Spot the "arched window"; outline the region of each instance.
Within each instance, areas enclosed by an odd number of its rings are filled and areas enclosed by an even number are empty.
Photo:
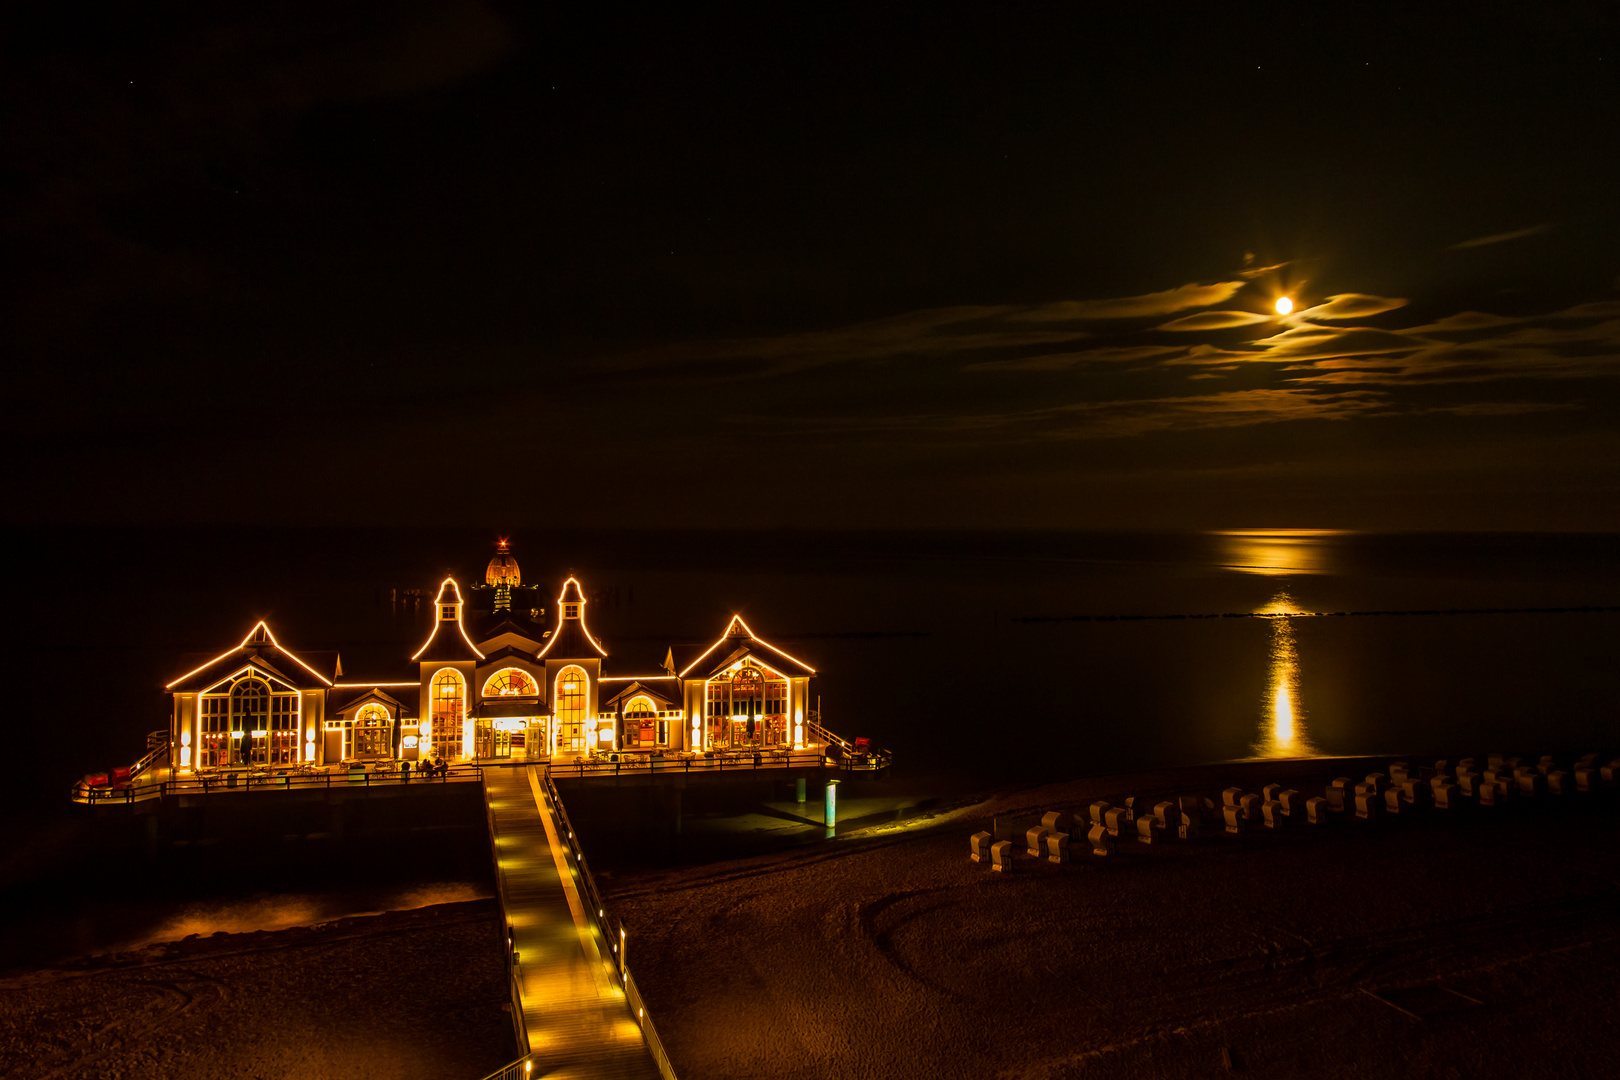
[[[359,710],[354,719],[352,731],[352,748],[348,756],[356,758],[387,758],[392,756],[392,718],[384,706],[370,702]]]
[[[270,687],[256,677],[239,680],[232,688],[230,695],[230,712],[232,741],[230,764],[258,764],[267,761],[266,749],[270,712]]]
[[[461,756],[465,704],[464,681],[459,671],[447,668],[436,673],[431,683],[431,735],[433,752],[436,757],[450,760]]]
[[[649,697],[643,696],[638,696],[627,705],[625,712],[626,720],[636,720],[656,718],[657,710]]]
[[[562,752],[580,752],[588,749],[588,734],[587,730],[589,683],[586,673],[578,667],[570,666],[561,670],[557,676],[553,704],[557,725],[558,750]]]
[[[528,672],[518,668],[507,668],[494,673],[486,682],[483,692],[484,699],[508,697],[538,697],[538,684]]]

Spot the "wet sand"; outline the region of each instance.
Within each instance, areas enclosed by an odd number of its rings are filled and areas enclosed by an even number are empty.
[[[478,1080],[515,1057],[502,959],[501,927],[495,900],[478,900],[334,921],[312,927],[196,937],[0,977],[0,1075],[7,1078],[244,1077],[357,1078],[378,1076]]]
[[[1240,764],[1007,791],[924,822],[896,823],[827,845],[697,868],[617,875],[606,885],[609,903],[630,929],[629,958],[679,1075],[704,1078],[893,1077],[1177,1077],[1232,1073],[1279,1076],[1588,1076],[1613,1074],[1620,1009],[1620,818],[1612,804],[1553,809],[1542,805],[1401,817],[1154,845],[1122,844],[1119,856],[1057,866],[1024,857],[1011,875],[968,861],[968,836],[995,816],[1021,830],[1047,809],[1076,809],[1092,800],[1284,782],[1309,793],[1337,774],[1359,777],[1385,760]]]

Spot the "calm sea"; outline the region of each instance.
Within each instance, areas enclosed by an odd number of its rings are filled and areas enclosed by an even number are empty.
[[[737,612],[760,634],[815,666],[824,723],[847,737],[865,736],[895,753],[892,787],[916,794],[1265,755],[1620,751],[1620,537],[1604,535],[1383,535],[1252,530],[1228,534],[516,533],[513,546],[527,580],[553,588],[572,570],[599,596],[587,614],[621,672],[654,671],[669,644],[709,643]],[[427,630],[423,618],[389,599],[402,589],[431,590],[448,573],[480,581],[495,538],[479,531],[13,531],[6,655],[6,847],[0,880],[32,897],[42,927],[59,924],[61,951],[96,947],[182,919],[198,886],[143,879],[152,901],[137,919],[97,867],[75,863],[76,817],[66,792],[81,774],[134,760],[169,715],[162,684],[177,673],[180,653],[228,648],[263,616],[291,649],[340,649],[349,678],[395,678]],[[437,879],[453,892],[476,870],[405,866],[387,883],[368,872],[322,900],[305,881],[284,903],[340,911],[386,907]],[[278,908],[273,887],[219,883],[219,897],[253,896]]]
[[[602,596],[587,613],[624,671],[655,670],[669,643],[709,642],[736,611],[759,633],[816,666],[824,722],[839,734],[868,737],[896,753],[897,771],[984,780],[1045,779],[1266,754],[1568,749],[1614,742],[1620,710],[1620,611],[1537,612],[1524,609],[1620,607],[1620,537],[1604,535],[1390,535],[1257,531],[1248,534],[530,533],[513,537],[526,580],[552,587],[571,569]],[[55,802],[78,775],[138,757],[145,733],[168,724],[161,684],[176,673],[179,653],[228,647],[262,616],[290,648],[341,649],[349,677],[396,678],[426,625],[388,600],[392,590],[431,589],[447,573],[480,581],[493,539],[477,531],[15,532],[6,723],[25,798]],[[1263,619],[1224,617],[1258,612],[1372,613]]]

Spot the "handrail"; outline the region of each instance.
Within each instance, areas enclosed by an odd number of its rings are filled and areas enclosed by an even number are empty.
[[[498,880],[497,897],[500,910],[505,944],[505,958],[511,1002],[516,1046],[525,1053],[518,1063],[526,1062],[529,1043],[522,1003],[520,959],[514,948],[511,918],[506,906],[505,873],[497,846],[493,811],[489,802],[487,785],[484,785],[487,829],[492,859]]]
[[[830,757],[819,749],[797,751],[770,750],[736,753],[719,752],[670,758],[649,757],[619,762],[582,759],[570,762],[517,761],[501,764],[489,762],[451,766],[446,772],[430,776],[420,772],[329,769],[313,769],[295,765],[269,771],[237,770],[198,772],[184,778],[90,788],[80,781],[70,794],[74,801],[86,804],[129,803],[189,794],[316,788],[413,785],[481,781],[484,769],[544,765],[562,779],[583,779],[595,777],[811,768],[847,772],[878,772],[890,764],[887,751],[874,750],[841,758]]]
[[[573,856],[582,890],[585,894],[587,918],[609,944],[617,960],[614,970],[642,1032],[646,1045],[664,1080],[678,1080],[626,964],[620,947],[627,939],[621,922],[617,938],[612,934],[605,911],[605,904],[587,864],[583,850],[554,782],[549,765],[541,769],[542,782],[549,800],[563,829],[563,838]]]
[[[485,1077],[481,1080],[519,1080],[523,1078],[532,1076],[530,1065],[530,1055],[526,1054],[524,1056],[504,1066]]]

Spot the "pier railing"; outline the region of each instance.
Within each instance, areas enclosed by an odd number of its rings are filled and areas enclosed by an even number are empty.
[[[618,751],[613,758],[591,758],[578,760],[485,762],[450,766],[447,770],[430,773],[415,770],[298,766],[283,768],[204,772],[163,780],[142,781],[138,776],[127,783],[91,786],[81,781],[72,791],[73,801],[91,805],[119,805],[177,796],[256,792],[481,782],[486,769],[546,764],[550,775],[569,780],[613,777],[816,768],[847,773],[874,773],[889,766],[889,754],[879,750],[857,753],[840,741],[812,749],[721,752],[655,757]]]
[[[583,849],[551,775],[551,769],[541,770],[547,796],[556,813],[563,841],[568,847],[588,921],[596,928],[602,941],[608,944],[614,959],[613,967],[629,1007],[641,1029],[647,1048],[658,1067],[663,1080],[676,1080],[676,1076],[643,1000],[627,967],[625,952],[628,937],[622,923],[615,934],[606,915],[606,905],[590,871]]]

